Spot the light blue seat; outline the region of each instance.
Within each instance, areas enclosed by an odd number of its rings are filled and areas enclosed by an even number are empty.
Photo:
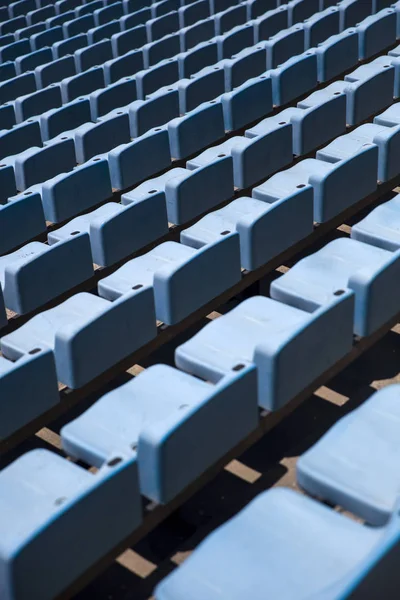
[[[94,67],[82,73],[66,78],[61,81],[61,91],[63,103],[71,102],[80,96],[83,96],[89,94],[97,89],[105,87],[104,73],[103,68],[99,66],[100,67]]]
[[[113,55],[110,41],[106,39],[84,48],[79,49],[74,52],[74,58],[77,72],[83,72],[95,66],[102,65],[105,61],[113,59]]]
[[[358,408],[335,423],[321,439],[300,457],[297,463],[297,478],[300,485],[309,493],[345,508],[375,526],[385,525],[396,508],[398,497],[398,480],[396,476],[396,468],[399,457],[399,411],[400,385],[391,385],[375,393]]]
[[[288,108],[265,121],[270,122],[271,119],[277,123],[291,123],[293,135],[293,154],[300,156],[316,149],[346,131],[346,96],[342,92],[334,95],[329,91],[319,90],[298,103],[296,107]],[[256,132],[262,132],[264,120],[249,131]],[[287,161],[282,166],[288,165]]]
[[[138,9],[138,4],[134,7],[138,10],[132,12],[132,10],[126,11],[125,9],[125,15],[119,19],[121,31],[125,31],[134,27],[138,25],[145,24],[148,20],[152,18],[151,10],[149,6],[144,6],[140,9]],[[148,1],[146,0],[146,5]]]
[[[136,457],[127,451],[121,456],[112,455],[107,463],[95,474],[48,450],[37,449],[24,454],[0,472],[1,517],[0,526],[2,533],[0,552],[0,569],[4,577],[3,600],[21,600],[25,597],[35,597],[47,600],[54,598],[140,525],[142,518]],[[46,561],[53,574],[52,578],[26,578],[21,575],[28,570],[36,571],[41,560]],[[65,553],[72,557],[69,561],[62,560],[59,552],[60,542]],[[76,536],[84,535],[87,543],[76,546]],[[17,530],[11,524],[17,520],[21,528]],[[111,505],[119,508],[109,514]],[[98,528],[101,522],[107,523],[104,527]]]
[[[140,201],[127,204],[108,203],[90,212],[75,218],[59,229],[53,231],[48,235],[49,245],[61,241],[71,239],[72,235],[85,232],[89,234],[93,261],[97,265],[105,267],[116,263],[160,238],[168,233],[168,223],[164,198],[150,196]]]
[[[343,0],[338,7],[340,15],[340,30],[343,31],[348,28],[356,26],[358,24],[371,14],[372,4],[363,0]]]
[[[276,0],[247,0],[246,4],[247,8],[247,17],[249,20],[254,19],[263,15],[268,11],[276,8],[277,5]]]
[[[18,76],[25,72],[34,70],[38,66],[50,62],[52,59],[52,53],[50,48],[41,48],[41,49],[30,52],[24,55],[20,56],[15,59],[15,63],[17,74]]]
[[[3,357],[0,358],[0,440],[4,440],[34,419],[38,417],[59,403],[59,396],[54,359],[50,350],[38,350],[34,354],[25,356],[15,362],[10,361]],[[29,380],[29,385],[25,384]]]
[[[267,69],[273,69],[285,62],[292,57],[305,51],[305,37],[303,25],[299,24],[284,30],[271,37],[269,40],[264,43],[267,55]]]
[[[10,201],[4,205],[0,205],[0,226],[2,233],[0,240],[0,253],[4,254],[11,251],[16,247],[41,234],[46,231],[46,226],[40,194],[38,193],[29,192],[29,193],[19,196],[17,200]]]
[[[46,64],[36,67],[34,71],[37,88],[41,89],[46,87],[53,83],[59,82],[63,79],[70,77],[76,74],[76,70],[73,56],[66,56],[52,61]]]
[[[0,65],[0,82],[2,82],[12,78],[16,76],[15,63],[12,61],[7,61]],[[216,60],[212,62],[216,62],[217,58]]]
[[[184,116],[174,119],[168,123],[168,129],[170,144],[171,156],[177,159],[186,158],[213,143],[223,138],[225,133],[224,126],[223,108],[221,102],[214,100],[201,105]]]
[[[151,10],[151,18],[155,18],[159,16],[164,15],[174,10],[178,10],[180,6],[180,0],[160,0],[152,3],[150,8]]]
[[[115,34],[111,38],[112,49],[114,57],[122,56],[127,52],[135,48],[140,48],[147,42],[146,29],[145,25],[141,24]]]
[[[42,22],[47,18],[51,18],[49,17],[55,16],[55,11],[53,5],[49,5],[30,11],[26,14],[27,24],[31,25]]]
[[[61,58],[66,55],[73,54],[77,50],[84,47],[88,46],[88,39],[86,33],[81,33],[76,35],[69,37],[62,41],[54,43],[52,47],[52,51],[54,59]]]
[[[272,94],[272,85],[271,78],[266,75],[261,75],[244,83],[233,91],[223,94],[220,99],[223,107],[224,122],[226,131],[233,131],[241,128],[271,113],[273,109]]]
[[[245,23],[247,24],[237,26],[222,35],[217,36],[214,38],[218,46],[218,59],[221,60],[225,58],[229,59],[233,55],[248,47],[252,46],[254,43],[253,29],[250,23]]]
[[[165,129],[157,128],[151,130],[128,143],[120,145],[113,149],[108,153],[108,161],[112,185],[114,189],[122,190],[137,184],[147,177],[153,176],[154,174],[163,170],[171,165],[171,158],[168,133]]]
[[[216,35],[221,35],[229,31],[235,27],[239,25],[243,25],[247,20],[247,9],[244,3],[243,5],[234,6],[214,15],[215,29]]]
[[[97,26],[108,22],[115,19],[121,18],[123,15],[123,7],[119,1],[99,9],[96,9],[93,13],[94,19]]]
[[[91,120],[95,121],[95,120],[120,107],[126,106],[136,100],[136,82],[134,77],[125,77],[120,80],[107,86],[107,87],[92,92],[89,97],[91,113]]]
[[[120,57],[105,62],[103,66],[105,81],[107,85],[108,85],[117,81],[124,77],[133,75],[144,68],[143,55],[142,51],[137,49],[129,52]]]
[[[223,61],[225,76],[225,91],[229,92],[246,82],[249,78],[253,78],[263,74],[266,69],[266,51],[262,44],[248,48],[241,51],[230,59]]]
[[[288,19],[288,24],[287,26],[291,27],[297,23],[300,23],[317,13],[320,9],[320,5],[319,0],[292,0],[287,3]],[[283,30],[286,27],[282,27]]]
[[[218,381],[220,377],[240,366],[256,365],[257,369],[258,387],[258,404],[269,410],[278,410],[294,398],[348,352],[352,348],[353,328],[353,292],[348,291],[339,296],[332,295],[329,302],[314,310],[302,310],[266,297],[256,296],[244,301],[231,311],[206,325],[202,330],[175,350],[175,361],[178,368],[211,381]],[[296,370],[289,379],[287,374],[296,356]],[[323,335],[324,343],[320,343]]]
[[[74,14],[76,18],[77,18],[86,14],[87,14],[93,13],[93,11],[104,6],[102,0],[90,0],[84,4],[80,6],[77,6],[74,10]]]
[[[191,49],[178,55],[177,56],[179,68],[179,79],[187,78],[198,72],[205,67],[213,64],[218,61],[218,47],[216,41],[211,41],[211,43],[207,42],[201,42]]]
[[[4,45],[0,49],[0,59],[2,62],[9,61],[14,61],[18,57],[26,54],[30,52],[31,48],[30,47],[29,40],[24,39],[17,41]]]
[[[194,24],[187,27],[181,28],[179,32],[181,51],[185,52],[193,48],[198,44],[212,38],[215,34],[214,18],[210,18],[204,19]]]
[[[89,29],[87,33],[88,39],[89,44],[94,44],[104,39],[111,39],[113,35],[120,33],[120,24],[117,19],[110,22],[90,29]]]
[[[209,148],[189,161],[186,168],[195,169],[216,161],[220,156],[232,155],[234,174],[234,184],[236,188],[243,189],[254,185],[267,177],[272,173],[292,162],[293,156],[290,125],[285,127],[267,118],[266,122],[262,122],[252,130],[248,130],[244,136],[235,136],[216,146]]]
[[[400,249],[400,198],[397,194],[395,197],[372,210],[367,216],[352,227],[351,238],[394,252]]]
[[[156,332],[153,295],[150,287],[133,291],[112,303],[95,295],[84,292],[74,295],[55,307],[36,315],[18,329],[1,339],[1,348],[4,356],[13,360],[20,358],[38,347],[51,349],[54,353],[58,380],[73,389],[83,386],[125,358],[155,337]]]
[[[63,446],[68,453],[86,461],[90,458],[96,465],[108,460],[115,450],[127,447],[135,448],[138,456],[140,489],[142,494],[159,503],[167,503],[242,440],[257,426],[258,416],[256,397],[256,377],[252,368],[230,373],[214,386],[166,365],[159,364],[150,367],[126,384],[107,394],[81,416],[63,427],[61,434]],[[231,415],[232,427],[226,427],[226,410]],[[192,444],[194,438],[207,440],[207,444]],[[103,434],[105,428],[108,435]]]
[[[318,82],[324,82],[329,81],[358,64],[358,35],[356,29],[347,29],[341,33],[331,36],[323,42],[319,44],[315,51],[317,56],[318,70]]]
[[[213,67],[206,67],[197,73],[193,75],[188,79],[181,79],[177,86],[179,96],[180,114],[184,115],[188,112],[194,109],[204,102],[210,101],[219,96],[225,92],[226,77],[224,71],[224,65],[216,63]]]
[[[158,127],[167,123],[179,116],[180,112],[179,107],[179,96],[177,88],[170,91],[164,89],[162,93],[155,93],[145,100],[138,100],[130,104],[129,109],[129,116],[131,132],[131,137],[135,138],[147,132],[154,127]]]
[[[181,241],[187,245],[197,248],[216,240],[225,232],[238,231],[240,239],[241,266],[246,270],[250,271],[264,265],[313,231],[313,202],[312,189],[308,186],[300,190],[290,198],[268,202],[248,197],[240,197],[219,210],[209,213],[189,228],[181,232]]]
[[[348,142],[345,135],[318,152],[315,159],[306,159],[299,162],[288,170],[278,173],[252,191],[254,197],[268,201],[291,197],[308,184],[312,185],[314,197],[314,221],[323,222],[327,221],[375,191],[377,186],[378,147],[373,144],[360,148]]]
[[[392,8],[387,8],[374,15],[367,17],[357,26],[357,30],[359,38],[359,55],[360,59],[366,59],[371,57],[396,42],[396,11]]]
[[[60,23],[60,25],[42,31],[30,36],[30,43],[33,50],[38,50],[42,48],[48,47],[51,51],[50,47],[55,43],[59,41],[63,40],[63,31]]]
[[[95,206],[111,197],[112,191],[109,170],[107,160],[97,157],[67,173],[63,173],[45,181],[41,188],[42,202],[46,220],[56,223],[63,221]]]
[[[197,0],[185,6],[181,6],[178,10],[179,22],[179,26],[182,28],[189,26],[199,21],[210,17],[210,6],[208,0]]]
[[[209,244],[197,249],[172,241],[164,242],[145,254],[129,261],[112,274],[100,280],[98,284],[98,292],[100,296],[112,301],[125,295],[138,287],[149,286],[153,290],[155,302],[156,318],[166,324],[171,325],[178,323],[236,284],[241,278],[238,233],[232,232]]]
[[[94,18],[92,14],[88,14],[71,20],[66,22],[62,25],[65,38],[70,38],[82,33],[86,33],[89,29],[94,27],[95,23]]]
[[[78,0],[57,0],[54,5],[56,14],[62,14],[69,11],[74,9],[80,5],[82,1]]]
[[[257,43],[266,40],[270,37],[278,33],[289,26],[288,18],[288,5],[284,5],[272,9],[253,19],[254,42]]]
[[[44,21],[45,25],[47,29],[56,27],[61,26],[66,22],[72,20],[74,17],[74,11],[70,10],[49,18]],[[55,7],[57,11],[57,3],[55,3]]]
[[[9,197],[14,195],[17,192],[16,181],[13,162],[8,159],[3,159],[0,168],[0,206],[6,202]]]
[[[90,102],[89,98],[78,98],[78,99],[68,102],[59,108],[52,109],[43,113],[40,117],[40,128],[43,141],[47,141],[63,132],[72,130],[91,120]]]
[[[93,276],[93,265],[88,234],[72,236],[67,240],[51,246],[40,242],[31,242],[10,254],[0,257],[0,282],[4,295],[4,300],[6,307],[18,314],[26,314],[45,304]]]
[[[384,580],[385,599],[393,600],[397,599],[398,581],[397,569],[393,568],[399,542],[399,522],[397,514],[386,527],[370,528],[334,511],[320,503],[288,489],[277,488],[261,494],[237,515],[209,536],[180,567],[167,577],[155,590],[156,600],[233,600],[240,600],[250,592],[254,600],[264,600],[266,589],[272,598],[283,600],[306,600],[313,598],[332,600],[351,598],[358,600],[373,600],[381,595]],[[290,563],[290,578],[286,575]]]
[[[36,88],[35,75],[31,72],[30,72],[14,77],[0,83],[0,103],[2,104],[6,102],[12,101],[19,97],[35,92]]]
[[[175,59],[170,60],[166,59],[154,66],[139,72],[136,75],[137,94],[139,98],[144,100],[146,96],[165,86],[166,86],[179,80],[179,74],[178,61]]]
[[[221,12],[233,6],[237,5],[237,0],[210,0],[210,9],[212,16],[216,13]]]
[[[90,122],[80,126],[73,132],[75,143],[75,147],[77,162],[81,164],[99,154],[107,152],[119,145],[130,141],[130,135],[129,116],[127,112],[117,110],[104,116],[98,118],[96,123]]]
[[[42,146],[42,141],[39,123],[36,120],[31,122],[26,122],[4,131],[0,130],[0,159],[6,158],[8,156],[17,154],[33,146]]]
[[[167,209],[168,221],[177,224],[182,224],[204,213],[232,197],[234,192],[233,177],[233,167],[232,158],[225,156],[204,167],[192,170],[181,168],[171,169],[161,176],[146,181],[126,195],[121,199],[124,203],[141,200],[149,195],[161,195],[165,202]],[[203,193],[204,188],[208,190],[207,194]]]
[[[313,48],[328,38],[339,33],[340,29],[339,24],[339,9],[336,7],[330,7],[323,11],[318,12],[304,21],[305,49]]]
[[[172,11],[162,16],[151,19],[146,22],[146,26],[147,42],[153,42],[167,35],[179,30],[179,16],[177,11]]]
[[[0,35],[2,36],[6,34],[13,33],[18,29],[24,28],[27,24],[26,17],[24,16],[19,16],[12,19],[9,19],[0,23]]]
[[[16,30],[13,35],[15,40],[19,41],[23,39],[27,39],[30,41],[31,36],[41,32],[45,31],[47,25],[43,22],[39,22]],[[30,42],[31,50],[32,48],[32,44]]]
[[[334,93],[339,91],[345,93],[347,98],[347,125],[356,125],[393,103],[394,77],[395,72],[388,58],[384,65],[379,58],[370,63],[360,66],[350,74],[345,76],[344,81],[339,81],[332,84],[327,88]]]
[[[271,297],[288,303],[303,310],[316,310],[330,302],[332,297],[338,290],[344,291],[353,290],[355,297],[354,334],[362,336],[369,336],[397,314],[400,300],[400,252],[392,252],[352,239],[336,239],[327,244],[319,251],[301,260],[289,271],[272,283],[270,289]]]
[[[160,39],[142,46],[142,50],[144,58],[144,63],[147,69],[148,68],[170,57],[174,57],[179,53],[181,48],[180,43],[180,34],[179,31],[168,35]]]
[[[35,9],[36,5],[35,0],[19,0],[21,1],[11,2],[8,7],[8,15],[10,19],[14,18],[18,16],[23,15],[27,12]]]
[[[18,124],[20,123],[30,118],[30,117],[39,115],[51,109],[60,107],[62,104],[61,88],[59,84],[51,84],[50,86],[23,96],[18,97],[14,102],[15,113]]]
[[[279,67],[271,71],[270,75],[272,83],[272,92],[274,105],[279,106],[283,105],[293,100],[317,87],[318,76],[317,73],[317,58],[314,50],[309,51],[289,59]]]

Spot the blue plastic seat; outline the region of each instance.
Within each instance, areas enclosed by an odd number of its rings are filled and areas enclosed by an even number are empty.
[[[89,122],[82,125],[73,132],[75,143],[76,158],[78,163],[82,164],[98,154],[108,152],[118,145],[126,143],[130,141],[130,135],[129,116],[127,112],[117,110],[102,117],[99,117],[96,123]]]
[[[19,16],[12,19],[9,19],[0,23],[0,35],[2,36],[6,34],[13,33],[17,30],[23,28],[27,25],[26,16]]]
[[[134,50],[127,53],[120,57],[105,62],[103,66],[105,81],[107,85],[115,82],[127,76],[132,76],[144,68],[143,55],[142,50]]]
[[[14,102],[15,113],[17,122],[20,123],[28,119],[33,116],[36,116],[51,109],[61,107],[62,103],[61,88],[59,84],[51,84],[50,86],[17,98]]]
[[[160,62],[165,59],[176,56],[180,51],[180,33],[176,32],[153,42],[151,42],[142,46],[142,50],[144,58],[144,63],[147,68]]]
[[[305,159],[289,169],[276,174],[267,181],[253,190],[253,197],[268,201],[292,197],[300,189],[305,188],[308,184],[312,185],[314,192],[314,220],[318,222],[324,222],[330,219],[375,191],[377,186],[378,147],[373,144],[363,147],[355,146],[343,135],[323,149],[317,152],[316,159]]]
[[[30,36],[30,43],[33,50],[39,50],[39,49],[52,46],[56,42],[63,40],[63,31],[61,25],[58,25],[44,31],[34,34]]]
[[[94,44],[102,40],[107,39],[111,39],[113,35],[120,33],[120,26],[119,21],[115,20],[110,22],[88,30],[87,35],[89,44]]]
[[[396,475],[399,451],[399,409],[400,385],[391,385],[375,393],[358,408],[335,423],[321,439],[304,454],[300,458],[297,463],[297,477],[300,485],[309,493],[339,505],[355,514],[375,526],[381,526],[387,523],[396,507],[398,499],[398,481]]]
[[[262,44],[242,50],[237,54],[232,56],[230,60],[225,60],[223,63],[225,74],[225,91],[229,92],[238,87],[249,79],[256,77],[264,73],[266,69],[266,50]]]
[[[94,474],[56,454],[42,449],[37,449],[24,454],[0,472],[1,516],[0,527],[2,531],[0,568],[5,574],[3,600],[20,600],[28,596],[49,599],[59,594],[124,538],[141,524],[142,516],[136,458],[129,453],[118,456],[114,455]],[[34,579],[20,576],[28,569],[37,569],[39,557],[48,564],[55,577]],[[69,561],[62,560],[57,550],[61,541],[64,552],[72,557]],[[85,535],[86,543],[76,548],[76,536]],[[21,528],[17,531],[10,524],[19,521]],[[98,528],[101,522],[107,522],[107,527]],[[118,510],[109,511],[111,506],[118,506]]]
[[[33,146],[42,146],[42,141],[39,123],[36,120],[18,125],[9,130],[0,131],[0,159],[17,154]]]
[[[305,49],[309,49],[318,45],[318,43],[322,42],[333,35],[338,34],[340,30],[339,21],[339,9],[336,7],[330,7],[323,11],[317,13],[305,20],[304,24],[305,44]]]
[[[271,37],[268,41],[264,42],[264,44],[267,54],[267,69],[273,69],[285,62],[292,57],[305,51],[305,35],[303,25],[300,24],[284,30]]]
[[[347,353],[352,348],[353,326],[353,292],[346,291],[340,296],[332,295],[327,303],[313,311],[299,309],[266,297],[256,296],[244,301],[231,311],[206,325],[202,330],[175,350],[175,361],[178,368],[213,382],[229,372],[250,365],[257,366],[258,390],[258,404],[269,410],[276,410],[284,406]],[[287,374],[294,356],[296,356],[296,370],[289,379]],[[325,341],[324,346],[320,342],[323,333]]]
[[[226,131],[236,130],[253,122],[271,113],[273,109],[272,92],[272,85],[271,78],[265,74],[261,76],[247,81],[233,91],[222,95],[221,100],[223,108],[224,122]]]
[[[149,197],[149,193],[155,197],[159,195],[163,198],[167,208],[168,221],[177,224],[182,224],[204,213],[232,197],[234,192],[233,175],[233,165],[232,158],[224,156],[203,167],[192,170],[181,168],[170,169],[165,174],[153,179],[149,179],[123,197],[123,202],[135,202]],[[203,193],[204,188],[208,190],[207,194]]]
[[[137,137],[145,133],[151,129],[165,124],[169,122],[180,114],[179,105],[179,96],[177,88],[160,94],[156,93],[145,100],[138,100],[132,103],[129,107],[129,114],[131,133],[132,138]]]
[[[318,82],[324,82],[329,81],[356,65],[358,61],[358,35],[356,29],[349,29],[330,37],[323,42],[319,44],[315,51],[317,56],[318,70]]]
[[[2,104],[6,102],[12,101],[19,97],[35,92],[36,88],[35,75],[31,72],[29,72],[9,79],[0,83],[0,103]]]
[[[0,395],[2,400],[0,404],[0,439],[4,440],[34,419],[49,410],[59,402],[59,397],[54,359],[50,351],[46,350],[39,350],[36,354],[25,356],[15,362],[10,361],[3,357],[0,358]],[[25,385],[28,380],[30,385]]]
[[[68,56],[53,60],[50,62],[36,67],[34,71],[37,88],[41,89],[46,87],[53,83],[59,82],[63,79],[70,77],[76,74],[76,69],[74,59],[72,56]]]
[[[222,35],[217,36],[214,38],[218,46],[218,59],[221,60],[225,58],[231,58],[232,55],[236,54],[242,50],[251,46],[254,44],[253,28],[252,28],[250,23],[238,26],[233,28],[228,32]]]
[[[175,59],[166,59],[154,66],[139,72],[136,75],[137,94],[139,98],[144,100],[146,96],[165,86],[166,86],[179,80],[179,70],[178,61]]]
[[[5,203],[7,199],[15,194],[17,190],[16,183],[16,179],[14,171],[14,166],[12,161],[8,158],[3,160],[0,166],[0,205]]]
[[[124,78],[106,87],[106,88],[95,91],[90,96],[91,117],[93,121],[117,108],[125,106],[136,100],[136,82],[134,77],[124,77]]]
[[[63,102],[64,104],[84,95],[89,94],[97,89],[105,87],[104,71],[102,67],[94,67],[84,72],[67,78],[61,81],[61,90]]]
[[[254,371],[250,368],[228,374],[213,386],[169,366],[160,364],[152,366],[126,384],[105,395],[90,409],[63,428],[61,433],[63,446],[67,452],[86,461],[89,456],[97,465],[108,459],[117,448],[138,447],[140,489],[142,494],[157,502],[167,503],[251,432],[256,426],[258,420]],[[191,439],[207,436],[207,444],[192,445]],[[232,417],[233,427],[225,427],[226,409]],[[107,437],[100,432],[107,427]]]
[[[87,234],[72,236],[66,240],[52,246],[39,242],[31,242],[10,254],[0,257],[0,281],[4,295],[4,302],[7,308],[19,314],[25,314],[34,310],[93,276],[93,266],[89,238]]]
[[[75,168],[67,173],[62,173],[46,181],[41,187],[42,202],[46,220],[56,223],[63,221],[95,206],[111,197],[112,191],[108,164],[106,160],[99,158],[95,158],[83,165]]]
[[[4,205],[0,205],[0,225],[2,233],[0,241],[0,253],[3,254],[9,252],[18,246],[39,235],[46,231],[46,222],[44,216],[40,193],[29,192],[13,200],[10,198],[8,203]]]
[[[88,39],[86,33],[82,33],[74,36],[71,36],[63,41],[57,42],[52,46],[52,51],[54,59],[62,58],[64,56],[69,54],[73,54],[77,49],[88,46]]]
[[[120,145],[109,152],[108,157],[109,168],[111,177],[112,188],[121,190],[137,184],[147,177],[150,177],[171,165],[171,158],[169,144],[168,132],[162,128],[157,128],[151,130],[128,143]]]
[[[370,16],[357,26],[357,30],[359,38],[359,59],[366,59],[371,57],[396,42],[396,13],[394,9],[390,8],[381,11],[375,15]]]
[[[233,6],[237,5],[237,0],[210,0],[210,11],[212,15],[223,11]]]
[[[156,318],[168,325],[176,324],[236,284],[241,278],[239,250],[239,235],[233,231],[217,240],[198,249],[174,242],[165,242],[143,255],[127,262],[111,275],[100,280],[98,287],[99,296],[112,300],[122,297],[138,286],[149,286],[154,291]]]
[[[210,17],[210,6],[208,0],[197,0],[185,6],[181,6],[178,10],[179,22],[179,26],[182,28],[187,27],[199,21]]]
[[[141,24],[112,35],[111,40],[113,55],[115,58],[123,55],[133,49],[139,49],[147,42],[146,29],[145,25]]]
[[[276,8],[277,5],[276,0],[247,0],[246,4],[247,8],[247,17],[249,20],[254,19],[264,14],[268,11]]]
[[[160,0],[156,2],[152,2],[151,7],[151,15],[153,19],[159,16],[164,15],[174,10],[178,10],[180,6],[180,0]]]
[[[118,1],[102,8],[94,10],[93,14],[95,22],[97,26],[104,24],[112,20],[120,18],[123,16],[123,5]]]
[[[13,34],[15,41],[23,40],[24,38],[30,40],[31,36],[41,32],[45,31],[47,25],[43,22],[39,22],[29,26],[25,26],[21,29],[17,29]]]
[[[74,17],[74,12],[71,10],[56,15],[45,20],[45,24],[46,28],[50,29],[51,28],[61,26],[66,22],[72,20]],[[57,3],[56,1],[55,5],[56,11],[57,9]]]
[[[243,25],[247,20],[247,11],[246,6],[243,4],[241,5],[234,6],[214,15],[215,29],[216,35],[221,35],[229,31],[235,27],[239,25]]]
[[[93,11],[104,6],[102,0],[89,0],[89,2],[87,2],[81,5],[76,7],[74,10],[74,14],[77,18],[86,14],[94,13],[93,12]]]
[[[25,39],[20,40],[4,45],[0,49],[0,59],[2,62],[9,61],[15,61],[15,59],[28,53],[31,51],[29,40]]]
[[[179,30],[179,17],[177,11],[172,11],[157,18],[148,20],[146,23],[147,42],[153,42],[167,35]]]
[[[14,18],[18,16],[23,15],[27,12],[36,9],[36,4],[35,0],[19,0],[21,1],[11,2],[8,7],[8,14],[10,19]]]
[[[148,0],[122,0],[124,14],[128,16],[131,12],[135,14],[134,10],[138,13],[139,13],[144,10],[151,10],[148,8]]]
[[[179,75],[180,79],[187,78],[208,66],[218,62],[218,47],[216,41],[211,41],[211,43],[207,42],[201,42],[193,48],[178,55],[177,57],[179,68]]]
[[[294,25],[302,22],[317,13],[320,9],[320,4],[319,0],[290,0],[287,5],[287,9],[288,21],[286,26],[292,27]],[[286,27],[282,27],[283,30]]]
[[[244,136],[237,136],[231,137],[220,145],[212,147],[188,161],[187,168],[195,169],[214,162],[220,156],[232,155],[234,174],[234,187],[241,189],[249,187],[260,181],[275,171],[291,163],[293,159],[293,155],[291,139],[291,126],[283,127],[278,123],[268,122],[258,129],[250,130]]]
[[[156,600],[231,600],[240,600],[251,590],[253,600],[264,600],[266,589],[272,598],[304,600],[311,598],[331,599],[348,598],[371,600],[380,596],[384,580],[385,598],[393,600],[397,597],[398,581],[397,571],[393,566],[393,557],[399,546],[399,522],[397,514],[386,527],[370,528],[334,511],[320,503],[289,489],[276,488],[261,494],[236,516],[206,538],[187,560],[155,588]],[[287,563],[290,563],[290,577],[287,576]]]
[[[268,11],[254,20],[253,22],[254,38],[255,43],[266,40],[278,33],[282,30],[290,26],[288,13],[289,5],[284,5]]]
[[[74,129],[85,123],[89,122],[91,118],[90,106],[90,102],[88,98],[79,98],[65,104],[59,108],[52,109],[44,113],[40,117],[40,124],[42,139],[46,141],[59,135],[60,133]]]
[[[30,25],[41,22],[45,21],[45,19],[55,16],[54,6],[50,5],[45,6],[32,11],[29,11],[26,15],[27,23]]]
[[[17,74],[18,76],[25,72],[34,70],[38,66],[50,62],[52,59],[52,53],[50,48],[42,48],[42,49],[34,51],[24,55],[20,56],[15,59],[15,63]]]
[[[77,72],[81,72],[86,71],[92,67],[100,65],[106,61],[113,59],[111,44],[110,40],[103,40],[87,47],[76,50],[74,54],[74,58]]]
[[[359,241],[379,247],[392,252],[396,251],[400,249],[400,198],[397,194],[395,197],[372,210],[367,216],[352,227],[351,237]]]
[[[55,7],[56,14],[62,14],[68,11],[72,10],[77,7],[81,4],[81,0],[57,0],[54,5]]]
[[[181,28],[179,31],[181,51],[185,52],[196,46],[200,43],[212,39],[215,34],[214,18],[212,17],[200,21],[187,27]]]
[[[214,100],[201,105],[184,116],[174,119],[168,123],[168,130],[170,142],[171,156],[177,159],[186,158],[213,143],[223,138],[225,133],[224,128],[224,121],[222,103]]]
[[[73,389],[81,387],[113,366],[156,336],[153,294],[151,288],[143,288],[131,292],[118,300],[110,302],[93,294],[83,292],[75,295],[53,308],[36,315],[14,332],[1,338],[1,347],[3,355],[13,360],[25,355],[37,347],[50,349],[54,352],[58,380]]]
[[[270,289],[271,297],[284,301],[300,309],[313,311],[325,305],[335,293],[353,290],[355,297],[354,334],[362,336],[369,336],[397,313],[400,299],[400,252],[390,252],[353,239],[338,239],[325,245],[322,249],[300,261],[286,273],[272,283]]]
[[[0,82],[2,82],[12,78],[16,76],[15,62],[11,61],[2,62],[4,63],[0,65]],[[217,58],[216,60],[212,62],[216,62]]]
[[[293,100],[317,87],[318,76],[317,71],[317,58],[314,50],[309,51],[294,57],[288,60],[279,67],[271,71],[270,75],[272,83],[272,92],[274,105],[281,106]]]
[[[338,6],[340,15],[340,30],[343,31],[348,28],[356,26],[358,24],[371,14],[372,4],[363,0],[342,0]]]
[[[213,67],[206,67],[188,79],[180,80],[177,87],[179,94],[180,114],[184,114],[194,109],[204,102],[212,100],[225,92],[226,77],[224,71],[224,65],[216,63]]]
[[[128,11],[124,16],[119,19],[121,31],[125,31],[139,25],[145,24],[148,20],[152,18],[151,10],[149,6],[146,6],[140,9],[139,9],[134,12]],[[148,1],[146,0],[146,5]]]
[[[50,244],[65,240],[71,239],[70,235],[84,232],[89,234],[92,254],[94,263],[100,266],[109,266],[118,262],[168,233],[168,224],[165,201],[161,199],[150,196],[141,201],[130,203],[126,205],[114,203],[115,202],[105,204],[91,212],[75,218],[62,227],[49,233],[48,239]]]
[[[66,22],[62,25],[65,38],[70,38],[82,33],[86,33],[89,29],[94,27],[95,23],[94,18],[92,14],[88,14],[81,17],[76,18]]]
[[[320,90],[301,101],[294,107],[283,110],[274,117],[267,119],[268,123],[272,119],[277,123],[291,123],[293,134],[293,154],[300,156],[316,149],[346,131],[346,97],[344,93],[333,94],[329,91]],[[249,131],[256,133],[263,132],[263,121]]]

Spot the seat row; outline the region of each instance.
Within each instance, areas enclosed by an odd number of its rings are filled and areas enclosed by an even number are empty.
[[[80,465],[45,450],[35,450],[20,457],[0,473],[0,559],[4,599],[14,600],[27,597],[52,598],[142,524],[141,496],[166,504],[255,429],[259,420],[257,405],[273,411],[283,407],[352,349],[353,332],[368,336],[398,313],[400,294],[400,250],[383,249],[384,239],[373,245],[353,238],[336,240],[301,261],[271,284],[271,298],[254,296],[209,324],[175,351],[176,368],[160,365],[151,367],[121,387],[110,392],[61,430],[62,446],[69,455],[81,461]],[[95,295],[81,294],[37,318],[1,341],[3,377],[4,418],[0,419],[1,427],[33,411],[33,406],[48,409],[57,402],[57,378],[62,370],[75,378],[97,367],[107,345],[126,348],[126,340],[142,337],[152,309],[151,287],[137,284],[107,309]],[[267,492],[265,515],[269,528],[262,526],[258,509],[254,533],[244,513],[236,518],[250,538],[247,544],[240,535],[237,544],[230,542],[225,551],[207,541],[186,564],[163,583],[157,592],[159,598],[203,598],[210,581],[217,582],[222,597],[233,598],[239,582],[226,579],[220,565],[227,561],[232,572],[236,556],[240,556],[240,575],[246,583],[257,574],[257,589],[263,590],[258,581],[271,580],[280,597],[297,598],[300,582],[308,591],[315,582],[303,565],[304,547],[314,548],[317,530],[325,551],[317,560],[322,561],[336,535],[350,541],[363,526],[340,521],[344,518],[309,500],[283,492]],[[388,553],[384,532],[391,532],[398,485],[391,480],[398,434],[396,398],[387,389],[341,423],[299,462],[299,482],[308,491],[355,512],[383,529],[366,529],[370,544],[360,534],[364,556],[377,545],[369,565]],[[246,553],[255,544],[271,544],[270,527],[283,547],[270,546],[275,560],[287,566],[289,548],[303,548],[293,556],[293,575],[288,581],[275,566],[266,569],[264,559],[247,570]],[[355,232],[369,231],[373,222],[382,222],[382,214],[390,215],[390,244],[399,235],[400,205],[398,196],[356,225]],[[348,584],[337,570],[315,568],[315,558],[310,562],[322,578],[315,589],[334,578],[339,587],[326,598],[346,597],[336,592]],[[38,561],[46,560],[54,577],[23,577],[21,573],[36,573]],[[12,386],[21,386],[29,373],[30,388],[14,396]],[[360,562],[352,541],[352,562],[344,561],[344,570]],[[55,550],[60,543],[73,560],[63,561]],[[165,281],[170,265],[159,270],[160,281]],[[185,289],[197,284],[195,277],[188,276]],[[293,513],[299,532],[293,544]],[[75,545],[78,532],[87,542]],[[375,228],[374,244],[383,228]],[[321,510],[317,528],[311,524]],[[192,573],[196,573],[196,586],[191,586]],[[225,545],[225,534],[215,534]],[[208,444],[197,443],[206,434]],[[352,585],[361,580],[359,574],[352,579]],[[332,527],[331,535],[324,534],[328,525]],[[85,464],[99,470],[85,470]],[[15,530],[15,521],[24,525]]]
[[[400,543],[399,502],[396,468],[400,450],[399,439],[399,413],[400,385],[392,385],[377,392],[360,407],[341,419],[307,452],[297,461],[297,480],[300,486],[311,495],[347,510],[367,523],[356,522],[315,500],[288,489],[278,488],[262,493],[236,516],[206,538],[187,560],[158,586],[155,593],[156,600],[240,600],[251,590],[253,599],[265,599],[265,589],[273,597],[289,600],[312,598],[335,600],[347,598],[374,600],[379,597],[397,599],[399,581],[395,561]],[[67,435],[79,431],[73,423],[66,427]]]

